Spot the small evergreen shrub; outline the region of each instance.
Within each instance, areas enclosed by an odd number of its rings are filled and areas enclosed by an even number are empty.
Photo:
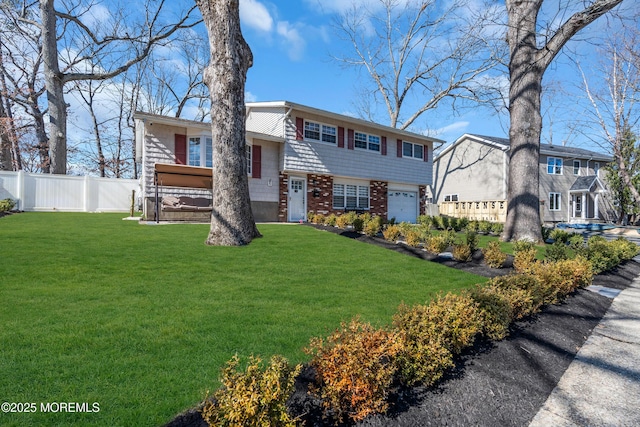
[[[434,217],[435,223],[436,228],[440,230],[447,230],[449,227],[449,218],[445,216],[439,215],[441,216]]]
[[[337,216],[336,215],[332,213],[326,217],[325,222],[326,225],[335,227],[336,225]]]
[[[568,257],[568,248],[566,244],[558,240],[557,240],[552,244],[546,246],[545,253],[545,259],[549,261],[554,261],[566,260]]]
[[[434,224],[434,217],[427,215],[419,215],[417,219],[417,223],[428,229],[432,228]]]
[[[263,366],[262,360],[258,357],[251,357],[245,371],[238,371],[240,361],[236,354],[223,369],[221,381],[224,386],[215,392],[212,399],[208,399],[201,411],[203,419],[211,426],[245,426],[252,427],[275,426],[292,427],[296,426],[296,420],[290,417],[286,408],[287,399],[291,396],[294,390],[294,381],[302,366],[291,367],[286,360],[280,356],[272,357],[268,366]]]
[[[401,232],[399,226],[395,225],[389,225],[382,231],[384,239],[391,242],[395,242],[400,238]]]
[[[504,225],[503,223],[495,222],[496,223],[492,223],[491,229],[491,233],[495,235],[501,235],[504,230]]]
[[[640,246],[639,246],[625,238],[620,235],[618,238],[607,243],[612,247],[614,252],[618,257],[622,261],[632,259],[640,253]]]
[[[487,246],[482,250],[485,262],[489,267],[494,268],[501,268],[506,260],[507,255],[501,251],[498,241],[492,241],[487,244]]]
[[[512,310],[512,315],[514,320],[518,320],[531,315],[539,311],[544,302],[544,295],[539,281],[535,276],[523,274],[512,274],[514,275],[502,276],[491,279],[488,283],[501,290],[505,299],[510,303]]]
[[[483,234],[488,234],[491,232],[492,228],[492,223],[486,220],[482,220],[481,222],[480,220],[478,227],[478,231]]]
[[[425,249],[429,252],[434,254],[438,254],[445,251],[449,245],[446,237],[443,233],[439,235],[433,235],[428,237],[425,242]]]
[[[494,285],[478,285],[470,294],[473,300],[478,303],[483,323],[482,331],[488,338],[498,340],[505,338],[508,334],[509,326],[513,318],[513,309],[509,301],[505,298],[501,289]]]
[[[459,226],[459,222],[458,218],[454,217],[450,217],[448,220],[449,223],[448,226],[447,230],[458,231],[460,230]]]
[[[408,245],[412,247],[416,247],[420,246],[421,242],[420,233],[414,230],[409,230],[405,235],[405,240],[407,244]]]
[[[453,356],[472,344],[476,335],[482,331],[482,318],[478,306],[468,294],[458,295],[450,293],[444,296],[440,296],[428,305],[416,305],[410,308],[402,303],[393,319],[393,325],[399,332],[404,340],[404,348],[399,357],[400,373],[404,382],[409,385],[420,383],[428,386],[437,381],[449,367],[453,366]]]
[[[307,214],[307,221],[311,223],[314,223],[315,217],[316,215],[314,211],[309,211]]]
[[[316,214],[313,219],[312,222],[316,224],[323,225],[325,222],[325,216],[322,214]]]
[[[541,227],[541,233],[543,241],[546,241],[550,239],[550,234],[553,229],[554,228],[545,227],[543,224]]]
[[[478,247],[478,237],[477,232],[467,229],[466,233],[465,234],[465,239],[467,244],[470,248],[472,252],[476,250]]]
[[[603,236],[592,236],[587,241],[586,250],[585,252],[586,256],[591,263],[595,274],[610,270],[620,263],[620,259],[618,254],[615,250],[613,246],[609,244]]]
[[[467,231],[476,232],[476,234],[479,230],[479,221],[475,220],[470,220],[466,228]]]
[[[570,248],[574,250],[577,253],[581,253],[584,248],[585,244],[584,239],[581,234],[577,234],[573,233],[569,238],[567,242]]]
[[[359,216],[356,216],[353,220],[351,224],[353,227],[354,231],[358,232],[362,232],[364,228],[365,223],[363,218]]]
[[[465,243],[459,243],[453,245],[452,252],[453,258],[458,261],[465,262],[469,262],[472,258],[472,253],[470,245]]]
[[[326,413],[333,411],[337,422],[352,421],[359,421],[371,414],[386,412],[388,407],[387,398],[397,370],[397,356],[402,350],[403,341],[398,333],[377,329],[366,323],[361,323],[357,318],[347,324],[343,323],[340,328],[326,339],[313,338],[306,352],[312,356],[311,364],[316,370],[320,386],[316,391],[322,399]]]
[[[555,228],[550,232],[550,236],[549,237],[555,241],[560,243],[565,244],[567,243],[570,237],[570,233],[562,229]]]
[[[401,222],[398,226],[400,230],[402,235],[406,237],[408,233],[415,230],[415,225],[407,222]]]
[[[514,253],[516,253],[522,251],[535,250],[535,247],[533,243],[529,241],[525,240],[519,240],[513,243],[513,249]]]
[[[469,224],[469,219],[465,217],[461,217],[463,218],[458,218],[457,225],[456,229],[454,230],[457,232],[464,230],[466,230]]]
[[[532,274],[540,281],[545,303],[555,304],[569,294],[579,288],[588,286],[592,282],[593,272],[590,262],[580,256],[575,259],[552,262],[537,263],[533,269]]]
[[[380,231],[382,227],[382,218],[378,216],[375,216],[370,219],[365,223],[363,231],[367,236],[371,236],[372,237],[377,235]]]
[[[0,200],[0,212],[6,212],[10,211],[15,207],[16,203],[13,199],[9,198],[5,198],[7,199]]]
[[[350,221],[350,217],[345,214],[341,214],[343,215],[338,216],[336,220],[336,226],[339,228],[345,229],[350,225],[351,225]]]

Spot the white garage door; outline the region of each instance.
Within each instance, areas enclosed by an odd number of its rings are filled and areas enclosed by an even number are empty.
[[[388,193],[388,218],[390,219],[395,217],[396,223],[405,222],[415,223],[417,221],[418,211],[418,200],[416,192],[400,191],[396,191],[390,190]]]

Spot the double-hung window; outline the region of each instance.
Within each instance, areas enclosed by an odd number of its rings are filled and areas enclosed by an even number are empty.
[[[362,185],[340,184],[334,183],[333,188],[333,205],[334,209],[339,209],[364,210],[369,209],[369,185]]]
[[[305,139],[330,143],[335,144],[337,140],[337,130],[335,126],[331,126],[309,121],[305,121],[304,128],[304,135]]]
[[[188,165],[206,167],[212,167],[212,137],[199,137],[190,137],[188,140]],[[202,142],[204,139],[204,145]]]
[[[381,140],[379,136],[373,135],[355,131],[354,134],[354,144],[355,148],[364,149],[377,152],[380,152]]]
[[[580,160],[574,160],[573,163],[573,174],[576,175],[580,175],[580,170],[581,164]]]
[[[561,193],[558,193],[553,192],[549,193],[549,210],[552,211],[560,211],[561,209]]]
[[[562,158],[548,157],[547,160],[547,173],[549,174],[562,175],[562,172],[563,162]]]
[[[420,144],[416,144],[409,142],[403,141],[402,147],[403,157],[419,159],[421,160],[424,159],[424,146]]]
[[[444,196],[444,201],[447,202],[454,201],[452,202],[458,201],[458,194],[449,194]]]

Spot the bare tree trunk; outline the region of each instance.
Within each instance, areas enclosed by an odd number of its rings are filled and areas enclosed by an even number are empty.
[[[13,169],[11,152],[12,142],[8,131],[9,121],[6,115],[2,93],[0,91],[0,171],[12,171]]]
[[[204,80],[209,89],[211,100],[211,109],[213,148],[213,208],[210,233],[205,242],[209,245],[239,246],[249,244],[253,238],[260,237],[253,216],[250,203],[245,153],[245,115],[244,94],[247,70],[252,66],[253,57],[250,49],[241,33],[238,0],[196,0],[208,31],[211,54],[210,62],[204,72]]]
[[[507,219],[502,239],[508,241],[515,240],[542,241],[539,205],[539,158],[542,121],[540,107],[543,75],[551,62],[566,43],[580,30],[619,4],[622,0],[594,0],[583,10],[574,14],[558,28],[543,46],[538,48],[536,39],[537,19],[543,0],[506,0],[508,16],[508,30],[507,39],[510,51],[510,60],[509,64],[510,80],[509,105],[511,122],[509,135],[511,140],[508,191],[508,204]]]
[[[49,119],[50,172],[54,174],[66,174],[67,156],[66,135],[67,113],[63,90],[64,84],[58,63],[57,35],[56,30],[56,18],[53,0],[40,0],[40,7],[42,24],[43,56],[45,84],[47,88],[47,96]]]

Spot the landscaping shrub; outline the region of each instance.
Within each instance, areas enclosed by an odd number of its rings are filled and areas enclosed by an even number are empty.
[[[479,222],[478,227],[478,231],[483,234],[489,234],[491,231],[492,227],[492,223],[486,220],[483,220]]]
[[[400,230],[402,235],[406,237],[408,233],[415,230],[415,225],[407,222],[401,222],[398,226]]]
[[[377,235],[380,231],[382,227],[382,217],[376,216],[370,219],[365,223],[363,231],[367,236],[371,236],[372,237]]]
[[[545,253],[545,259],[550,261],[554,261],[566,260],[568,257],[568,248],[566,244],[559,240],[557,240],[552,244],[546,246]]]
[[[605,238],[601,236],[593,236],[588,239],[584,254],[591,263],[595,274],[610,270],[620,263],[620,259],[614,247],[607,242]]]
[[[340,328],[325,340],[314,338],[306,352],[312,356],[311,366],[315,367],[320,387],[314,391],[320,394],[327,415],[333,410],[337,422],[342,422],[349,418],[353,421],[359,421],[371,414],[384,412],[388,409],[387,397],[397,370],[397,356],[402,350],[403,341],[397,332],[391,332],[380,329],[375,329],[370,325],[355,319],[348,324],[343,323]]]
[[[313,223],[323,225],[325,222],[325,216],[322,214],[315,214],[312,221]]]
[[[447,238],[443,233],[438,235],[433,235],[428,237],[425,242],[425,249],[429,252],[434,254],[438,254],[445,251],[449,245]]]
[[[435,223],[436,228],[437,228],[441,230],[445,230],[449,228],[449,218],[445,216],[439,215],[441,216],[434,217]]]
[[[207,400],[202,410],[203,419],[211,426],[247,426],[254,427],[275,426],[292,427],[296,426],[296,420],[290,417],[286,409],[286,402],[293,392],[295,379],[301,368],[300,364],[292,368],[282,356],[273,356],[268,366],[264,367],[262,361],[259,357],[251,357],[245,371],[238,371],[239,359],[236,354],[223,369],[221,381],[224,386],[215,392],[212,399]]]
[[[417,219],[417,223],[428,229],[432,228],[434,224],[434,217],[427,215],[419,215]]]
[[[440,296],[428,305],[417,305],[410,307],[403,304],[399,308],[393,319],[393,325],[399,332],[404,340],[403,350],[399,356],[400,373],[404,382],[409,385],[420,383],[428,386],[439,380],[447,368],[452,366],[453,355],[460,353],[462,349],[472,344],[476,335],[482,331],[482,318],[477,303],[467,294],[458,295],[450,293],[444,296]]]
[[[350,223],[351,218],[345,214],[338,216],[336,220],[336,226],[339,228],[345,229],[348,227],[347,226],[351,225],[351,221]]]
[[[501,235],[504,230],[504,225],[503,223],[495,222],[496,223],[492,223],[491,229],[491,233],[495,235]]]
[[[541,227],[541,233],[543,241],[550,239],[550,234],[553,229],[554,228],[545,227],[543,224]]]
[[[518,320],[538,312],[544,303],[544,295],[541,284],[538,278],[532,275],[520,274],[514,274],[506,276],[502,276],[491,279],[488,283],[501,290],[505,299],[510,303],[512,310],[512,315],[514,320]]]
[[[453,245],[452,254],[454,259],[458,261],[467,262],[472,259],[472,251],[470,245],[466,243],[458,243]]]
[[[364,223],[365,225],[364,219],[360,216],[356,216],[351,223],[355,232],[362,232],[364,228]]]
[[[337,217],[336,215],[332,213],[333,214],[328,215],[325,220],[325,224],[329,226],[336,226]]]
[[[10,211],[15,207],[16,203],[13,199],[9,198],[5,198],[7,199],[0,200],[0,212],[6,212]]]
[[[490,241],[487,245],[482,251],[484,256],[485,263],[492,268],[501,268],[503,265],[507,257],[507,255],[500,250],[499,242],[495,241]]]
[[[639,246],[625,238],[620,235],[618,238],[608,243],[621,261],[632,259],[640,253],[640,246]]]
[[[470,248],[472,252],[476,250],[478,247],[478,237],[477,232],[473,231],[474,230],[467,229],[466,233],[465,234],[465,239],[467,244]]]
[[[449,219],[448,217],[448,225],[447,230],[460,231],[458,218],[454,217],[450,217]]]
[[[585,245],[584,239],[581,234],[577,234],[573,233],[569,238],[567,242],[570,248],[574,250],[576,253],[580,253],[583,249]]]
[[[467,231],[478,232],[479,230],[479,221],[475,220],[470,220],[466,228]]]
[[[405,240],[408,245],[412,247],[418,247],[422,243],[419,232],[414,230],[411,230],[405,233]]]
[[[555,241],[555,242],[559,242],[565,244],[567,243],[570,237],[570,233],[566,231],[561,229],[555,228],[550,233],[549,237]]]
[[[469,219],[465,217],[461,217],[463,218],[458,218],[456,230],[454,231],[460,232],[458,231],[466,230],[469,224]]]
[[[591,263],[582,257],[577,257],[576,259],[551,262],[537,263],[532,270],[532,274],[540,281],[545,303],[555,304],[567,295],[578,288],[587,286],[592,282],[593,272]]]
[[[526,273],[530,272],[536,262],[536,250],[534,244],[531,242],[523,240],[515,241],[513,245],[514,257],[514,268],[516,272],[522,273]]]
[[[500,340],[508,335],[509,326],[513,318],[513,309],[509,301],[505,297],[503,291],[495,285],[478,285],[470,294],[472,299],[479,304],[482,321],[482,332],[490,339]]]
[[[398,240],[401,234],[401,231],[398,225],[388,225],[382,232],[384,239],[388,241],[395,242]]]

